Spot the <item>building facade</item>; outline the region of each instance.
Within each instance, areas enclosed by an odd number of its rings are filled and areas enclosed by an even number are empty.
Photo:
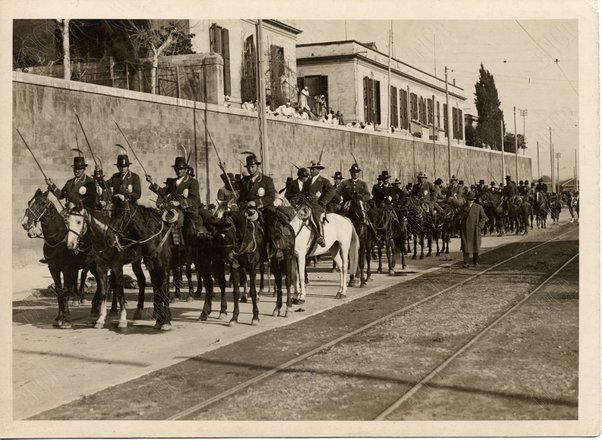
[[[224,61],[224,94],[232,104],[241,104],[246,101],[254,102],[257,98],[257,20],[238,19],[232,20],[189,20],[190,33],[196,34],[192,41],[193,49],[198,53],[216,53],[221,55]],[[302,31],[279,20],[263,20],[263,38],[264,58],[267,71],[265,81],[267,98],[277,103],[288,100],[296,101],[297,68],[296,63],[296,48],[297,36]]]
[[[329,109],[342,112],[345,121],[369,122],[386,130],[389,126],[395,131],[399,130],[427,140],[433,140],[433,133],[437,141],[445,140],[448,120],[453,142],[464,145],[464,118],[462,114],[462,107],[466,98],[462,89],[453,84],[448,84],[449,94],[449,110],[446,104],[445,81],[391,57],[391,72],[389,81],[389,57],[377,50],[373,44],[364,44],[351,40],[297,45],[298,86],[308,86],[311,96],[325,95]],[[443,116],[448,112],[448,119]]]

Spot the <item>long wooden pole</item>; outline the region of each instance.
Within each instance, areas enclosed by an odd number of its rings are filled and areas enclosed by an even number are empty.
[[[516,129],[516,107],[514,107],[514,128],[515,148],[515,181],[517,182],[519,181],[518,160],[518,137]]]
[[[502,162],[501,160],[502,165],[502,169],[501,182],[504,182],[505,174],[505,162],[504,141],[504,129],[503,120],[500,120],[501,140],[501,154]]]
[[[257,26],[258,67],[259,107],[260,139],[260,146],[263,165],[262,167],[265,174],[269,174],[270,166],[270,161],[269,152],[266,129],[266,105],[265,82],[265,65],[263,50],[263,20],[259,19]]]
[[[449,181],[451,181],[452,171],[451,145],[450,127],[449,114],[450,109],[449,106],[448,78],[448,68],[449,67],[445,66],[445,79],[446,101],[446,111],[444,116],[447,123],[447,131],[446,131],[448,150],[448,169]]]

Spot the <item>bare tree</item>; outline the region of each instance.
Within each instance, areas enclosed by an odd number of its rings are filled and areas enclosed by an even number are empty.
[[[69,35],[70,31],[69,27],[70,19],[55,19],[61,31],[62,35],[63,59],[63,77],[66,81],[71,79],[71,72],[70,49],[70,44]]]
[[[142,23],[134,20],[130,20],[130,29],[128,33],[132,45],[136,50],[140,56],[146,56],[150,58],[152,63],[151,76],[151,93],[156,94],[157,73],[159,58],[163,53],[166,53],[180,42],[182,38],[190,38],[190,34],[187,34],[183,28],[177,24],[172,22],[167,26],[162,26],[158,29],[150,26],[146,23]]]

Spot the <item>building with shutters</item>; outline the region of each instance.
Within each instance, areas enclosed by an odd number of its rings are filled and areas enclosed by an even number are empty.
[[[310,96],[325,95],[329,108],[343,112],[345,121],[371,122],[385,130],[390,126],[394,130],[432,141],[434,132],[436,141],[445,141],[448,119],[451,124],[452,143],[464,145],[464,119],[462,109],[466,99],[464,90],[452,83],[448,84],[449,94],[449,116],[447,120],[444,116],[448,110],[446,103],[445,80],[415,68],[395,58],[391,58],[391,69],[390,90],[387,92],[389,59],[386,54],[379,52],[373,43],[365,44],[352,40],[297,45],[297,79],[299,87],[308,86]]]
[[[240,104],[246,101],[253,102],[257,99],[257,47],[256,30],[257,20],[244,19],[230,20],[210,20],[189,20],[189,29],[195,36],[193,40],[193,49],[198,53],[214,52],[221,55],[224,61],[223,73],[224,93],[232,103]],[[302,31],[279,20],[263,20],[264,34],[263,38],[264,56],[267,71],[265,84],[267,99],[276,106],[287,100],[297,101],[296,47],[297,36]]]

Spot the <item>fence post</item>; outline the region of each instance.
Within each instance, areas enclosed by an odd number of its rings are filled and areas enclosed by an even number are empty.
[[[181,88],[180,80],[179,67],[177,64],[175,67],[176,73],[176,77],[177,93],[177,97],[179,100],[180,96],[180,86]]]
[[[109,73],[112,87],[115,87],[114,67],[114,61],[113,57],[109,57]]]
[[[139,66],[137,73],[138,79],[138,86],[139,92],[144,92],[142,78],[142,70]]]

